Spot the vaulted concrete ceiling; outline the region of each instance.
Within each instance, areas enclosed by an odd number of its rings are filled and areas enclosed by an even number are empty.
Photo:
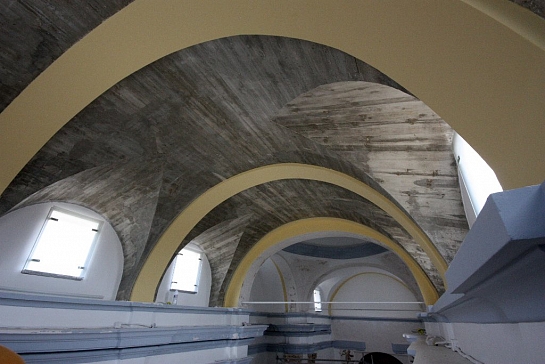
[[[340,172],[368,185],[399,209],[424,234],[419,238],[395,217],[360,195],[330,183],[299,178],[265,182],[242,191],[214,207],[184,236],[179,236],[179,249],[192,240],[205,250],[213,270],[212,305],[221,304],[226,289],[238,264],[256,242],[270,231],[286,223],[310,217],[336,217],[365,224],[395,241],[418,263],[440,293],[444,288],[441,276],[445,268],[423,248],[421,240],[430,240],[443,262],[451,261],[467,231],[451,148],[452,130],[439,116],[391,79],[363,62],[333,48],[295,39],[257,35],[231,37],[206,42],[168,55],[122,80],[77,114],[33,157],[0,197],[0,215],[29,204],[51,201],[64,201],[84,205],[104,215],[111,222],[122,241],[125,263],[118,299],[128,299],[147,257],[173,221],[199,196],[225,180],[261,166],[288,163],[317,166]],[[107,18],[127,5],[130,1],[92,2],[77,5],[40,2],[22,2],[1,4],[0,65],[0,110],[4,109],[40,73],[73,44]]]

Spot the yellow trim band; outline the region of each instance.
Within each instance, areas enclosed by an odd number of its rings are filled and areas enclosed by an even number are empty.
[[[282,272],[276,263],[271,258],[271,261],[275,267],[279,276],[281,282],[283,293],[284,298],[284,302],[287,302],[288,300],[287,290],[283,274],[282,273]],[[285,303],[285,312],[289,312],[289,307],[288,303]]]

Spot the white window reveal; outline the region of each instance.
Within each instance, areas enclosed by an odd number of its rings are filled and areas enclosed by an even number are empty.
[[[83,279],[90,256],[102,225],[102,221],[94,219],[55,207],[51,209],[22,272],[26,273],[79,280]]]
[[[459,182],[462,195],[462,199],[469,226],[472,226],[490,194],[503,191],[503,189],[498,180],[493,170],[475,150],[459,135],[455,133],[453,140],[453,151],[458,167]]]
[[[319,289],[315,289],[314,292],[314,306],[315,312],[320,312],[322,311],[322,307],[321,303],[322,301],[321,297],[321,293]]]
[[[174,262],[174,267],[170,289],[191,293],[197,293],[202,265],[202,253],[188,248],[184,248],[177,255]]]

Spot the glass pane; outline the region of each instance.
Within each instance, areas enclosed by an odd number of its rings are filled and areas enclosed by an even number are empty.
[[[174,271],[172,279],[171,289],[173,289],[190,292],[197,292],[198,280],[201,267],[201,253],[184,249],[176,256]]]
[[[100,222],[86,219],[56,210],[53,210],[43,229],[30,259],[25,268],[33,271],[77,277],[81,277],[83,270],[79,267],[84,267],[92,245],[96,237]]]

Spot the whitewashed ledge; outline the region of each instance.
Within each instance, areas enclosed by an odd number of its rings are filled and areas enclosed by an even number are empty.
[[[27,363],[57,362],[62,363],[82,363],[118,360],[193,352],[196,351],[242,347],[246,348],[256,337],[261,336],[266,327],[262,325],[250,326],[215,326],[133,329],[135,328],[99,330],[95,329],[81,330],[44,330],[40,331],[22,330],[11,330],[11,332],[0,332],[0,343],[21,355]],[[234,361],[230,358],[228,362],[243,362],[244,357]]]
[[[153,328],[91,329],[49,330],[0,330],[0,343],[14,351],[20,354],[33,353],[111,349],[118,349],[189,343],[234,340],[243,341],[257,337],[262,335],[267,326],[263,325],[252,325],[250,326],[186,326],[162,328],[158,327]]]
[[[0,328],[52,328],[56,329],[69,328],[101,328],[129,326],[151,327],[225,325],[240,325],[249,322],[250,310],[235,308],[197,307],[123,301],[109,301],[94,299],[63,297],[18,293],[0,291]]]
[[[407,350],[407,354],[414,356],[413,364],[439,364],[437,363],[446,364],[471,364],[471,362],[450,349],[442,346],[428,346],[424,340],[417,340],[419,341],[412,342]]]
[[[236,308],[216,308],[177,306],[171,305],[47,296],[7,292],[0,292],[0,344],[20,354],[27,364],[38,363],[147,363],[186,362],[196,364],[249,364],[251,360],[247,355],[247,347],[257,337],[261,337],[268,325],[248,325],[250,311]]]

